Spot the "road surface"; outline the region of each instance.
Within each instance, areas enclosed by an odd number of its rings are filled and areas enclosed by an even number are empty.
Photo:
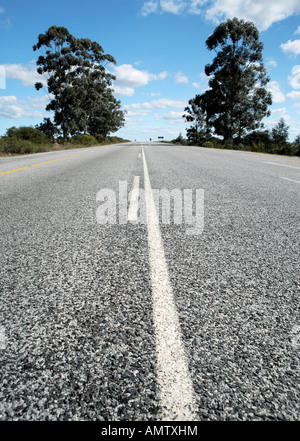
[[[88,420],[109,421],[192,420],[299,420],[299,359],[300,337],[299,302],[299,220],[300,158],[150,143],[128,143],[116,145],[61,151],[0,159],[1,248],[0,265],[0,351],[1,369],[0,392],[0,420]],[[194,200],[194,215],[200,219],[193,233],[187,215],[174,222],[179,206],[171,203],[169,225],[153,202],[155,191],[165,189],[183,195],[199,193],[199,200]]]

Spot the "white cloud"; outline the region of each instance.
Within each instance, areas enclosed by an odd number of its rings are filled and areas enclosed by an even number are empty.
[[[187,84],[189,82],[188,78],[180,72],[179,72],[175,74],[175,79],[176,83],[180,84],[178,83]]]
[[[50,94],[51,95],[46,95],[39,97],[28,97],[29,100],[31,104],[31,108],[38,109],[44,109],[46,106],[50,101],[50,100],[54,98],[54,95]]]
[[[130,118],[140,116],[147,116],[152,113],[151,112],[150,110],[142,109],[138,110],[128,110],[125,116],[127,120],[127,118]]]
[[[157,75],[152,74],[152,79],[157,80],[165,80],[163,79],[167,78],[168,74],[166,71],[164,71],[162,72]]]
[[[5,70],[3,66],[0,66],[0,89],[6,89],[6,79]]]
[[[118,96],[131,96],[135,93],[135,89],[130,87],[120,86],[114,84],[113,89],[114,93]]]
[[[294,33],[295,34],[300,34],[300,25]]]
[[[218,22],[226,18],[231,18],[236,17],[254,22],[260,30],[266,30],[275,22],[282,20],[294,14],[300,13],[300,5],[299,0],[284,0],[286,1],[278,0],[215,0],[212,6],[206,12],[206,18]]]
[[[278,65],[276,61],[275,60],[271,60],[266,63],[267,65],[268,66],[273,67],[277,67]]]
[[[272,115],[275,114],[279,115],[283,117],[283,116],[287,115],[287,111],[285,107],[281,107],[283,108],[274,109],[271,111]]]
[[[270,91],[272,95],[272,99],[273,103],[281,103],[285,101],[286,100],[285,96],[280,89],[280,87],[277,81],[272,81],[269,83],[268,90],[269,91]]]
[[[300,90],[299,92],[297,91],[293,91],[289,93],[288,92],[287,97],[288,97],[295,101],[300,100]]]
[[[6,74],[6,78],[15,79],[21,81],[23,85],[27,87],[32,86],[37,82],[41,82],[45,85],[47,80],[42,76],[37,73],[35,65],[32,62],[27,65],[17,64],[7,64],[1,65],[4,69]]]
[[[300,54],[300,39],[292,41],[290,40],[289,39],[286,43],[282,43],[280,46],[281,49],[286,53],[290,52],[296,55]]]
[[[297,65],[292,68],[292,73],[288,78],[291,85],[294,89],[299,89],[300,87],[300,65]]]
[[[202,14],[202,9],[199,8],[209,0],[151,0],[153,1],[148,1],[144,3],[141,13],[143,17],[153,13],[171,13],[177,15],[182,13],[186,13],[194,15]]]
[[[169,12],[177,15],[181,13],[185,9],[186,5],[186,4],[184,1],[180,0],[160,0],[160,5],[163,12]]]
[[[192,0],[190,3],[189,7],[188,12],[193,15],[198,15],[202,13],[203,12],[202,8],[199,7],[202,6],[208,1],[206,0]]]
[[[144,3],[141,13],[143,17],[153,13],[171,13],[177,15],[184,13],[187,13],[193,15],[198,15],[202,13],[202,9],[200,7],[209,1],[207,0],[151,0],[153,1],[148,1]]]
[[[0,99],[0,116],[5,118],[12,119],[18,119],[24,117],[32,118],[36,118],[45,116],[43,112],[31,111],[31,107],[23,100],[18,99],[16,96],[2,96]]]
[[[152,103],[153,107],[156,108],[164,108],[168,107],[179,108],[183,108],[186,106],[186,102],[184,101],[168,99],[169,98],[161,98],[163,99],[153,100]]]
[[[0,19],[0,28],[9,29],[11,27],[11,23],[9,19],[7,18],[5,19]],[[0,15],[5,13],[5,9],[2,7],[0,7]]]
[[[146,71],[142,71],[135,68],[129,64],[125,64],[115,67],[114,73],[116,77],[116,81],[114,82],[113,89],[117,95],[130,96],[134,94],[135,88],[147,85],[150,81],[159,80],[164,80],[167,76],[167,72],[162,72],[157,75],[150,73]]]
[[[157,12],[158,8],[158,1],[148,1],[143,5],[142,12],[141,11],[142,16],[146,16],[152,13],[153,13]]]
[[[164,114],[160,116],[162,119],[167,120],[172,123],[181,123],[183,122],[182,115],[183,117],[183,112],[179,112],[171,111],[169,112]]]
[[[3,96],[1,97],[0,98],[0,116],[7,118],[16,119],[21,118],[23,115],[24,111],[23,107],[24,103],[15,96]]]
[[[151,80],[151,75],[147,72],[136,69],[131,65],[127,64],[123,64],[115,68],[115,74],[117,79],[116,84],[123,86],[138,87],[146,85]]]
[[[159,99],[150,101],[152,102],[135,103],[128,105],[124,106],[125,109],[164,109],[168,107],[183,109],[186,107],[187,103],[184,101],[177,100],[173,100],[168,98],[163,98]]]
[[[227,18],[239,17],[238,18],[252,21],[258,26],[260,30],[266,30],[275,22],[282,20],[292,15],[300,13],[300,5],[299,0],[210,0],[158,0],[145,2],[142,11],[143,16],[153,13],[162,13],[166,12],[176,14],[185,14],[198,15],[204,12],[207,19],[217,23]]]

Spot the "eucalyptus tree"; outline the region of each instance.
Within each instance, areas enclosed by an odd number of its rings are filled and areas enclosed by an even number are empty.
[[[200,145],[211,135],[211,131],[208,118],[207,109],[207,105],[204,99],[204,95],[196,95],[195,98],[189,100],[188,105],[184,110],[185,110],[183,117],[186,122],[192,122],[191,128],[187,129],[187,137],[190,144]]]
[[[206,103],[207,121],[214,129],[217,135],[223,136],[225,142],[232,143],[235,138],[239,140],[245,132],[257,129],[263,126],[261,122],[264,117],[269,116],[268,106],[272,104],[271,93],[267,91],[266,87],[269,80],[264,66],[262,53],[263,45],[259,40],[259,32],[253,23],[233,18],[218,25],[212,34],[206,41],[208,50],[215,51],[216,55],[211,64],[205,65],[205,72],[209,79],[209,89],[201,96],[201,100]]]
[[[280,118],[280,119],[277,124],[273,127],[271,133],[273,142],[277,143],[278,144],[285,144],[288,142],[289,132],[288,134],[289,128],[284,119],[285,118]]]
[[[53,123],[50,118],[44,118],[43,122],[38,125],[35,126],[35,128],[39,130],[47,136],[47,138],[51,140],[52,141],[54,141],[55,137],[59,132],[55,125]]]
[[[271,133],[273,148],[273,152],[276,153],[280,154],[284,154],[289,150],[288,148],[289,126],[288,126],[283,118],[280,118],[280,119],[276,125],[272,128]]]
[[[46,107],[46,111],[54,111],[54,124],[60,128],[65,139],[70,135],[83,132],[88,133],[88,129],[94,119],[100,115],[106,115],[103,122],[107,126],[106,134],[111,130],[115,131],[123,125],[124,117],[120,103],[114,98],[111,87],[115,77],[109,72],[108,67],[117,63],[110,54],[105,54],[103,48],[97,43],[86,38],[78,39],[71,35],[67,29],[63,27],[52,26],[45,33],[39,35],[37,44],[32,47],[34,51],[38,50],[42,52],[37,61],[37,73],[46,76],[49,96],[54,96]],[[38,91],[42,88],[43,84],[39,81],[35,86]],[[109,120],[110,116],[115,121],[115,125],[111,127]],[[99,133],[104,130],[100,126]],[[97,131],[94,126],[93,133]]]

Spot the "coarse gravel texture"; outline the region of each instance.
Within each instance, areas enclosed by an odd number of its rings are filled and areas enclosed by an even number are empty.
[[[200,149],[184,154],[181,148],[174,148],[172,152],[148,148],[147,152],[149,173],[152,177],[152,187],[204,189],[205,197],[203,234],[196,236],[186,235],[186,226],[161,226],[167,262],[175,295],[199,407],[199,419],[212,421],[235,420],[299,420],[299,409],[299,345],[293,344],[293,329],[299,329],[299,186],[287,186],[277,178],[268,183],[269,178],[254,162],[253,169],[247,170],[239,152],[217,152]],[[179,166],[181,171],[180,178],[176,172]],[[216,161],[212,162],[212,156],[219,156]]]
[[[98,225],[96,193],[103,188],[118,190],[119,181],[127,181],[130,190],[135,176],[139,175],[144,186],[140,144],[120,145],[0,159],[0,172],[78,154],[80,156],[0,176],[1,231],[0,238],[0,327],[5,333],[5,348],[0,350],[0,420],[19,420],[148,421],[160,419],[159,388],[156,372],[155,334],[153,329],[151,288],[146,224]],[[160,225],[164,249],[198,407],[197,414],[200,421],[244,420],[295,420],[299,419],[299,245],[299,184],[280,179],[284,177],[299,180],[299,170],[264,163],[269,161],[300,166],[298,159],[187,147],[143,144],[152,188],[205,189],[204,232],[197,236],[186,235],[186,226]]]
[[[102,188],[118,188],[119,177],[132,185],[133,177],[131,166],[135,167],[136,154],[130,154],[131,148],[113,148],[105,162],[101,152],[75,164],[61,161],[60,166],[65,170],[40,168],[25,170],[23,175],[7,175],[8,188],[2,198],[1,249],[1,324],[5,326],[7,348],[1,351],[1,396],[0,415],[3,420],[149,420],[157,415],[154,342],[145,226],[125,225],[99,225],[96,221],[96,194]],[[123,166],[120,171],[120,152]]]

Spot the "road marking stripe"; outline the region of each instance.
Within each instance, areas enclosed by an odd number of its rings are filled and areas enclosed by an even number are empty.
[[[140,176],[135,176],[134,178],[133,187],[131,193],[128,214],[128,221],[137,221],[138,216],[139,202],[139,194]]]
[[[0,175],[6,174],[21,170],[27,169],[29,168],[38,166],[51,163],[54,162],[63,160],[71,158],[78,156],[80,156],[80,154],[76,154],[71,156],[57,159],[41,163],[37,164],[35,164],[21,168],[16,169],[4,172],[1,172]]]
[[[283,177],[280,178],[290,181],[295,182],[300,184],[300,181],[295,180]]]
[[[265,162],[266,164],[270,164],[278,166],[287,167],[289,168],[300,169],[300,167],[297,167],[283,164],[279,164],[271,162]]]
[[[0,175],[11,173],[16,171],[23,170],[31,167],[29,166],[21,168],[20,168],[4,172],[1,172]]]
[[[298,160],[289,159],[284,157],[282,158],[273,157],[272,160],[284,161],[293,162],[299,164],[300,164],[300,161]],[[270,155],[263,153],[259,153],[261,154],[250,154],[253,156],[259,157],[263,159],[267,159]]]
[[[181,333],[179,320],[169,276],[159,227],[159,223],[149,177],[144,151],[142,149],[144,172],[148,238],[150,270],[152,290],[153,312],[154,325],[156,338],[157,372],[160,394],[160,403],[163,421],[187,421],[196,420],[196,399],[190,374],[188,368],[188,360],[185,352]]]

